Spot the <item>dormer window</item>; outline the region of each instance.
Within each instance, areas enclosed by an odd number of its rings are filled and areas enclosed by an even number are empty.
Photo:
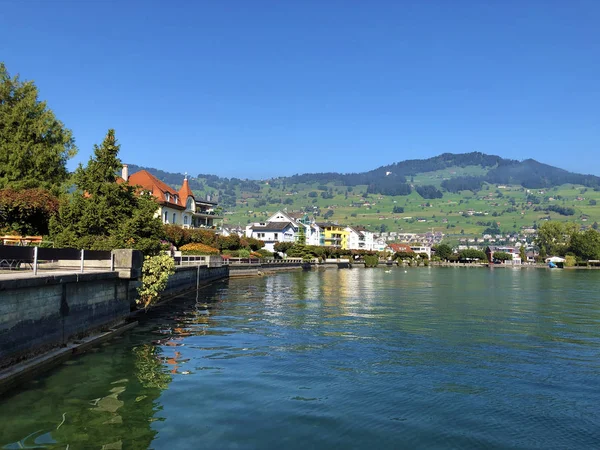
[[[176,194],[174,197],[174,203],[178,204],[178,197]]]
[[[168,203],[170,200],[170,195],[167,191],[165,194],[165,199]]]

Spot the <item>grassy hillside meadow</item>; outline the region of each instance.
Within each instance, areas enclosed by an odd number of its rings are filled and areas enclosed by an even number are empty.
[[[351,225],[362,225],[373,231],[380,231],[383,225],[390,231],[414,232],[441,231],[451,240],[462,235],[480,236],[490,222],[497,222],[503,233],[517,231],[523,226],[531,226],[546,219],[575,222],[584,225],[591,225],[596,221],[600,222],[600,206],[593,206],[594,201],[600,203],[600,192],[581,186],[569,184],[547,189],[525,189],[520,186],[508,186],[499,189],[497,185],[485,184],[480,192],[464,191],[457,193],[444,192],[443,198],[430,200],[424,199],[414,191],[409,196],[387,196],[376,194],[366,195],[367,185],[348,187],[334,184],[285,184],[285,179],[274,179],[260,182],[260,192],[244,192],[235,187],[235,206],[225,205],[224,224],[244,226],[248,223],[265,220],[268,216],[280,209],[291,211],[309,210],[319,213],[316,220],[324,220],[325,213],[332,214],[328,220]],[[486,170],[478,166],[453,167],[443,170],[415,175],[410,181],[412,185],[433,185],[438,187],[445,178],[468,175],[482,175]],[[549,205],[572,207],[575,211],[574,215],[566,216],[553,212],[535,211],[534,207],[543,209]],[[394,206],[404,207],[404,213],[393,214]],[[212,192],[208,186],[205,191],[197,191],[202,195]],[[324,192],[333,198],[322,198]],[[473,215],[469,215],[468,210],[474,211]]]

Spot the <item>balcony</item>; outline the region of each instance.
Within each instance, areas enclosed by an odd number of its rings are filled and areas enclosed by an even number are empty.
[[[213,211],[197,211],[193,214],[198,217],[216,219],[221,219],[224,217],[219,215],[218,215]]]

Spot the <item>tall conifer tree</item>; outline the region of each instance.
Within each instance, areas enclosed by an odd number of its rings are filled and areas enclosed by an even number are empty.
[[[68,178],[66,163],[68,159],[74,156],[77,150],[70,130],[64,126],[47,106],[46,102],[38,100],[38,89],[32,81],[21,81],[18,76],[11,77],[4,64],[0,62],[0,189],[9,187],[14,189],[35,188],[55,188]]]
[[[115,137],[114,130],[110,129],[101,146],[95,145],[94,154],[90,159],[86,167],[79,166],[74,175],[74,179],[76,190],[64,200],[59,209],[59,214],[51,222],[51,230],[55,245],[88,249],[134,248],[142,250],[147,254],[155,254],[160,248],[160,239],[163,234],[161,220],[154,216],[158,206],[152,196],[136,192],[136,188],[125,182],[117,183],[117,175],[123,166],[118,157],[120,147]]]

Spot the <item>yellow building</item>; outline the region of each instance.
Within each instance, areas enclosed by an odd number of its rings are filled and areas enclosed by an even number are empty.
[[[349,232],[345,230],[345,227],[340,225],[329,223],[317,223],[321,230],[320,237],[320,245],[334,247],[342,249],[348,249],[348,244]]]

